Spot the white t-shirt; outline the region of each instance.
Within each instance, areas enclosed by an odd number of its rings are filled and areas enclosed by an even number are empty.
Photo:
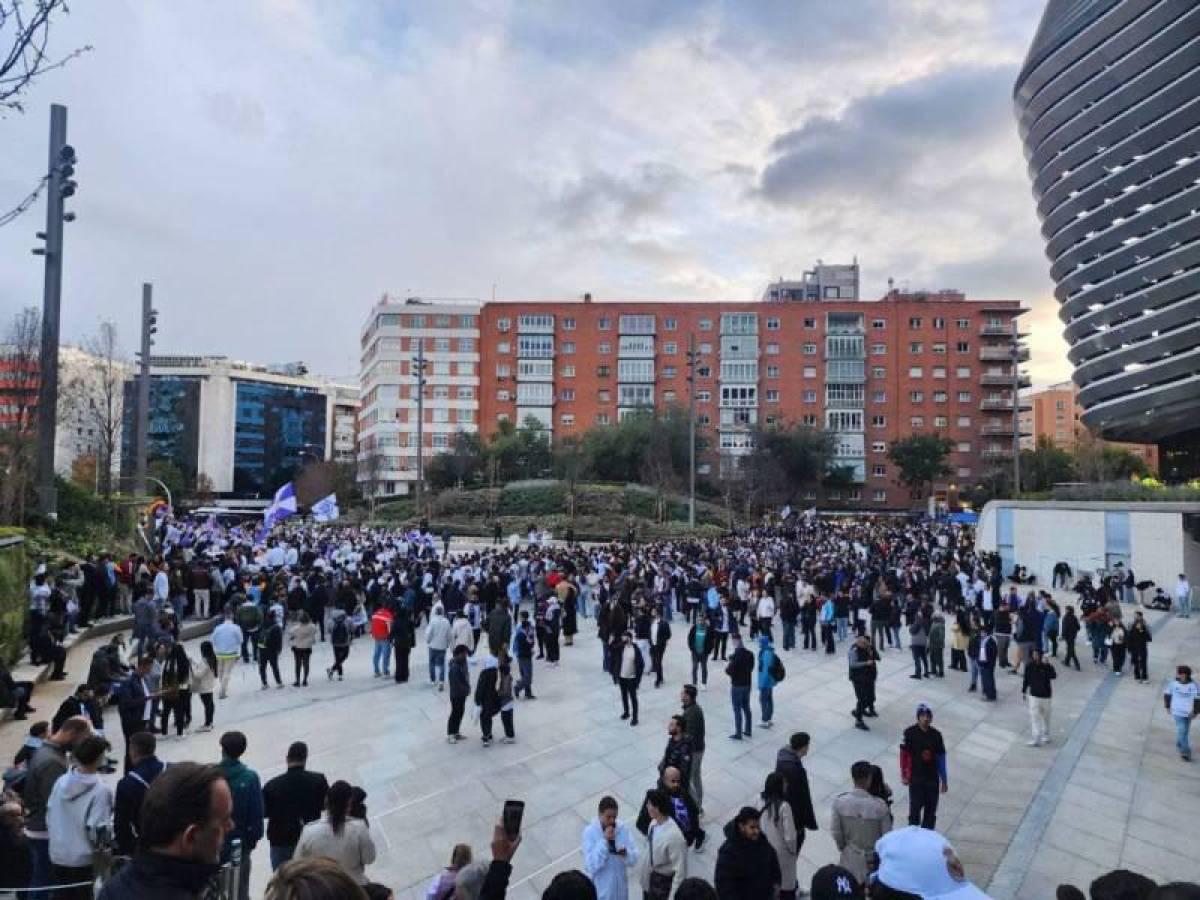
[[[1195,709],[1195,703],[1200,694],[1200,687],[1193,681],[1183,683],[1174,679],[1168,686],[1165,692],[1170,698],[1170,712],[1172,716],[1182,717],[1191,716]]]

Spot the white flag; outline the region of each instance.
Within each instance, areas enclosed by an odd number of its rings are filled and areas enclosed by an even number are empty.
[[[336,494],[331,494],[326,497],[314,503],[311,509],[313,520],[320,523],[336,521],[339,517],[340,513],[337,504]]]

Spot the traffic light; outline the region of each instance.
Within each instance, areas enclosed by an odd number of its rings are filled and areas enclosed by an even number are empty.
[[[59,152],[58,174],[60,179],[59,189],[61,197],[65,199],[74,195],[77,188],[77,183],[73,178],[77,158],[74,149],[71,145],[64,145]]]

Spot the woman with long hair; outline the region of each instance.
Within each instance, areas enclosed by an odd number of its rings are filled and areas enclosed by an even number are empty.
[[[301,610],[298,614],[298,620],[289,627],[288,634],[294,660],[294,687],[307,686],[309,674],[310,660],[319,630],[317,625],[312,622],[307,611]]]
[[[368,882],[364,869],[376,859],[376,850],[366,819],[351,816],[351,808],[354,797],[354,789],[347,781],[339,780],[330,787],[326,800],[326,810],[322,818],[305,825],[297,843],[293,859],[312,857],[327,857],[336,861],[360,885]]]
[[[798,836],[790,805],[786,799],[786,781],[783,775],[777,772],[767,774],[761,796],[763,803],[760,825],[763,835],[773,848],[778,859],[781,873],[781,880],[779,897],[783,900],[794,900],[797,888],[797,860],[799,849]]]
[[[200,646],[200,661],[192,661],[192,692],[199,696],[204,710],[205,718],[204,724],[197,731],[212,731],[214,715],[214,689],[218,678],[219,664],[211,641],[205,639]]]
[[[182,736],[186,727],[190,724],[191,706],[191,663],[182,644],[176,643],[170,646],[163,664],[160,685],[162,693],[160,719],[160,730],[163,735],[167,735],[170,716],[174,712],[177,737]]]

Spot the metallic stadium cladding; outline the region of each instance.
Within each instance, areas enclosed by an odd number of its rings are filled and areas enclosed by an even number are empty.
[[[1112,439],[1151,442],[1186,453],[1200,444],[1200,189],[1200,4],[1194,0],[1050,0],[1014,90],[1016,110],[1067,340],[1085,424]]]

